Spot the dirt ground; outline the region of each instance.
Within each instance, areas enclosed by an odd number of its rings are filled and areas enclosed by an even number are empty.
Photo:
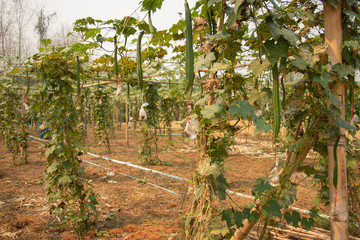
[[[181,239],[181,225],[179,219],[183,197],[189,186],[187,180],[179,180],[141,169],[103,159],[86,154],[81,157],[88,177],[92,182],[95,191],[99,196],[99,220],[96,228],[89,232],[88,239]],[[32,139],[29,143],[29,164],[23,165],[13,165],[12,156],[5,151],[3,144],[0,145],[0,239],[74,239],[73,232],[65,226],[60,227],[51,223],[55,220],[50,216],[48,207],[45,200],[44,177],[46,159],[41,156],[41,151],[45,149],[39,144],[44,142]],[[225,164],[227,168],[226,177],[230,185],[230,190],[249,195],[255,179],[265,176],[274,162],[274,152],[272,141],[265,136],[255,136],[251,131],[248,136],[240,135],[235,138],[236,143]],[[173,137],[173,146],[165,141],[166,136],[160,136],[160,159],[169,163],[169,166],[143,166],[151,169],[178,176],[185,179],[190,179],[198,158],[198,153],[193,147],[194,143],[190,141],[184,141],[181,135],[182,129],[178,128],[173,131],[178,134]],[[87,141],[90,146],[89,152],[125,162],[141,165],[137,155],[139,139],[134,130],[130,132],[130,146],[126,148],[124,128],[124,123],[121,130],[115,132],[114,137],[110,141],[112,153],[107,154],[105,148],[97,147],[92,132],[89,132]],[[309,209],[316,204],[311,201],[317,195],[310,178],[305,180],[300,183],[295,207]],[[230,195],[237,205],[243,206],[248,203],[253,203],[253,200],[235,195]],[[309,154],[308,163],[314,162],[314,154]],[[114,172],[115,176],[109,176],[109,168]],[[327,208],[316,205],[326,213]],[[158,188],[153,185],[160,186],[174,192]],[[100,166],[94,166],[87,162],[95,163]],[[36,132],[31,133],[37,137]],[[284,159],[284,154],[279,156]]]

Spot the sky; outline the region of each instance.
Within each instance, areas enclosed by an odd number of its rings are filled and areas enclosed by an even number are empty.
[[[49,14],[56,12],[56,18],[54,22],[65,24],[67,26],[71,26],[77,19],[89,17],[90,16],[95,19],[105,20],[112,19],[122,19],[123,17],[131,15],[140,5],[140,0],[62,0],[30,0],[35,3],[37,10],[44,6],[45,12]],[[154,13],[152,18],[153,24],[158,30],[168,29],[169,28],[180,19],[179,12],[184,13],[184,0],[165,0],[161,9]],[[139,8],[133,16],[133,17],[142,19],[146,12],[141,12]],[[188,0],[191,9],[194,5],[196,0]]]

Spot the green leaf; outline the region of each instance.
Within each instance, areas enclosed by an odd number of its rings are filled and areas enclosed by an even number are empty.
[[[269,17],[269,18],[266,19],[266,24],[269,28],[270,31],[275,38],[282,35],[286,40],[294,46],[296,46],[296,43],[299,38],[299,37],[297,34],[290,30],[285,28],[283,28]]]
[[[214,35],[209,36],[209,40],[223,40],[232,36],[232,35],[224,31],[220,31],[222,32],[218,32]]]
[[[248,67],[248,72],[251,71],[253,75],[254,78],[257,78],[263,71],[268,70],[268,69],[271,65],[270,60],[269,62],[268,58],[265,58],[261,63],[260,59],[256,59],[249,64]]]
[[[94,38],[100,33],[100,29],[89,29],[84,35],[84,40],[86,40],[90,38]]]
[[[258,132],[264,130],[266,134],[269,130],[273,129],[271,124],[266,124],[266,121],[265,120],[261,118],[261,119],[256,120],[254,123],[255,127],[256,125],[255,132]]]
[[[271,102],[272,98],[272,93],[270,88],[262,88],[260,92],[258,89],[251,89],[249,93],[248,91],[249,103],[253,105],[254,105],[255,102],[257,106],[263,107],[267,104],[265,103]]]
[[[356,49],[360,48],[359,47],[359,42],[354,40],[347,40],[349,41],[344,41],[344,46],[349,47]]]
[[[222,219],[220,220],[225,221],[226,221],[228,228],[231,228],[234,224],[233,212],[232,209],[226,209],[222,211]]]
[[[221,175],[222,171],[222,169],[220,165],[216,163],[211,163],[211,159],[206,159],[198,168],[198,173],[203,176],[208,176],[212,175],[215,179],[216,178]]]
[[[216,72],[222,70],[229,69],[227,68],[231,67],[231,64],[230,63],[222,62],[215,62],[211,68],[210,71],[212,72]]]
[[[342,103],[340,102],[338,98],[331,93],[329,89],[325,89],[325,91],[330,98],[330,99],[332,102],[333,103],[341,107],[344,107]]]
[[[338,127],[344,128],[346,130],[351,130],[355,131],[357,130],[356,127],[353,126],[348,123],[348,122],[341,118],[337,118],[339,119],[335,119],[334,121]]]
[[[67,170],[69,170],[71,166],[71,164],[67,161],[63,161],[62,164],[63,168]]]
[[[291,64],[296,67],[300,69],[304,70],[306,69],[308,65],[304,59],[296,55],[292,56],[296,59],[291,60],[290,63]]]
[[[291,206],[294,201],[297,200],[297,190],[296,186],[292,185],[288,186],[290,187],[284,189],[281,194],[279,201],[280,206],[284,209],[286,209],[290,206]]]
[[[60,177],[58,181],[60,183],[58,184],[64,185],[72,182],[71,178],[67,175]]]
[[[242,223],[244,219],[243,216],[242,212],[238,211],[235,211],[234,214],[234,218],[235,224],[239,227],[243,226],[243,223]]]
[[[269,184],[268,182],[261,178],[257,179],[256,179],[252,190],[252,194],[255,196],[259,196],[264,192],[267,190],[270,190],[272,188]]]
[[[289,224],[293,223],[291,224],[295,227],[298,227],[298,224],[301,219],[300,213],[296,211],[292,211],[292,213],[288,212],[285,213],[284,216],[285,219],[288,224]]]
[[[46,158],[47,158],[54,153],[56,149],[56,145],[52,145],[52,146],[46,149],[44,154]]]
[[[141,11],[148,11],[150,10],[154,12],[158,9],[160,9],[164,0],[143,0],[142,3],[142,7]]]
[[[239,8],[244,2],[244,0],[236,0],[236,1],[234,5],[234,11],[236,15]]]
[[[215,116],[215,114],[219,113],[223,111],[223,106],[218,104],[214,104],[212,105],[208,105],[204,107],[201,111],[201,113],[204,118],[211,119]]]
[[[321,75],[318,73],[315,74],[313,78],[314,82],[319,82],[323,87],[324,88],[326,89],[327,88],[327,84],[332,81],[331,77],[327,72],[323,72]]]
[[[229,106],[229,111],[232,116],[238,115],[238,116],[243,118],[244,119],[248,119],[250,116],[255,119],[257,118],[254,112],[256,109],[254,106],[250,105],[248,101],[241,100],[237,100],[235,103],[235,104]]]
[[[208,53],[201,55],[198,57],[195,65],[194,72],[198,72],[201,68],[203,66],[210,69],[212,62],[216,60],[215,54],[213,52],[209,52],[211,53]]]
[[[349,8],[344,8],[342,9],[343,13],[345,13],[351,16],[356,17],[359,21],[360,19],[360,14],[357,13],[353,11]],[[352,1],[353,3],[356,1]]]
[[[281,208],[280,206],[275,200],[271,199],[270,199],[267,204],[262,207],[262,211],[264,214],[265,215],[270,218],[275,217],[282,218]]]
[[[304,217],[302,219],[301,217],[300,223],[301,221],[301,226],[305,228],[308,232],[314,225],[314,220],[312,218],[308,218]]]
[[[348,76],[349,75],[354,77],[355,71],[355,69],[350,65],[344,65],[340,63],[336,63],[338,64],[333,65],[333,70],[338,73],[340,78],[343,78]]]
[[[229,231],[230,230],[226,227],[222,227],[220,228],[212,229],[211,232],[211,234],[216,235],[220,235],[225,236]]]
[[[338,4],[339,4],[338,0],[327,0],[327,3],[335,8],[337,8]]]
[[[47,173],[52,173],[56,171],[59,164],[57,161],[54,161],[46,170]]]
[[[265,46],[266,55],[269,60],[271,64],[275,64],[281,57],[283,57],[287,58],[288,54],[289,43],[282,37],[280,37],[276,43],[274,39],[269,40],[265,41],[264,48]]]

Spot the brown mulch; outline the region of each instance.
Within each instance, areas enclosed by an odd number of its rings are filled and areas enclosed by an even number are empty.
[[[88,233],[88,239],[182,239],[180,219],[183,197],[155,187],[150,184],[157,185],[183,195],[188,191],[188,181],[181,181],[157,174],[91,156],[86,154],[82,158],[86,173],[99,197],[99,219],[96,227]],[[14,165],[12,161],[12,155],[6,152],[4,146],[0,143],[0,239],[75,239],[74,235],[69,227],[56,225],[56,218],[49,215],[49,209],[46,203],[46,197],[44,176],[46,159],[40,155],[43,148],[35,142],[29,141],[29,164],[23,165]],[[264,137],[260,138],[251,135],[246,138],[242,135],[235,139],[237,143],[225,164],[227,168],[226,177],[230,185],[231,190],[249,195],[255,179],[264,176],[274,162],[271,141]],[[197,160],[200,156],[193,146],[192,142],[184,141],[181,136],[173,136],[173,145],[166,141],[166,136],[160,136],[159,158],[170,165],[154,166],[143,166],[156,170],[181,177],[189,180]],[[130,132],[130,147],[125,146],[124,124],[121,130],[115,132],[114,136],[110,141],[112,153],[107,153],[104,147],[98,147],[90,130],[87,141],[90,146],[90,152],[125,162],[141,165],[137,156],[139,138],[134,131]],[[296,207],[308,209],[315,205],[312,200],[316,195],[316,190],[312,186],[311,179],[305,179],[299,186]],[[240,206],[253,202],[252,200],[232,195],[232,199]],[[107,175],[109,170],[88,164],[84,161],[91,162],[113,170],[116,174],[112,176]],[[180,127],[173,132],[181,133]],[[310,162],[315,160],[308,158]],[[135,180],[127,176],[133,176]],[[325,207],[319,206],[325,211]]]

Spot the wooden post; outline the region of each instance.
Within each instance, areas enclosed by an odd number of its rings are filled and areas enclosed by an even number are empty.
[[[346,157],[346,144],[345,129],[339,127],[340,135],[336,150],[338,170],[337,186],[333,185],[335,164],[334,151],[335,140],[330,139],[328,142],[328,164],[329,186],[330,197],[331,239],[349,239],[348,223],[349,221],[348,211],[347,188]],[[341,9],[342,1],[339,0],[336,8],[324,1],[324,14],[325,36],[325,41],[327,45],[327,51],[331,64],[342,63],[342,53],[341,48],[343,32],[342,27]],[[339,79],[335,79],[335,84],[330,86],[332,92],[339,100],[344,105],[341,108],[341,118],[345,120],[345,84]],[[328,105],[333,104],[329,98]]]
[[[118,107],[114,105],[116,107],[114,108],[115,114],[115,119],[114,123],[116,127],[115,129],[118,131],[119,129],[119,123],[118,125],[119,119],[119,111]]]
[[[125,118],[126,122],[125,126],[126,128],[125,132],[126,144],[128,148],[129,146],[129,139],[128,124],[129,120],[128,111],[128,103],[129,99],[127,94],[126,99],[126,111],[125,115],[126,114]]]

